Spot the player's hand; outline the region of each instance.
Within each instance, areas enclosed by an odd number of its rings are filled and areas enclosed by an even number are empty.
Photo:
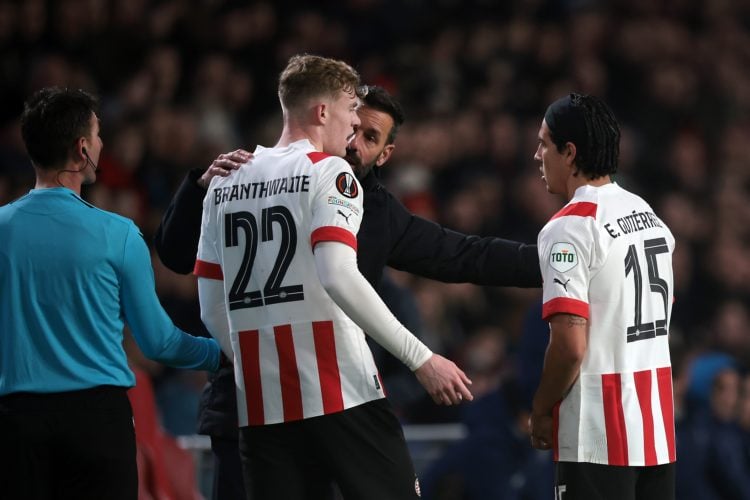
[[[430,359],[414,372],[418,380],[430,395],[435,403],[446,405],[458,404],[465,400],[470,401],[474,399],[467,386],[472,384],[471,380],[451,361],[437,354],[433,354]]]
[[[551,415],[537,415],[532,413],[529,419],[529,428],[531,436],[531,444],[533,448],[544,450],[549,450],[552,446],[553,419]]]
[[[246,163],[253,158],[253,154],[243,149],[238,149],[232,152],[224,154],[220,154],[212,163],[200,178],[198,179],[197,184],[204,189],[207,189],[212,178],[217,175],[224,177],[228,176],[232,171],[238,169],[241,165]]]

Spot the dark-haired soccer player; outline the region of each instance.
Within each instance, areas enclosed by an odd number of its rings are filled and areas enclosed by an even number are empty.
[[[552,450],[556,466],[556,498],[564,500],[602,498],[610,500],[662,500],[674,498],[675,443],[671,368],[668,340],[673,288],[672,254],[676,243],[670,231],[643,199],[612,182],[611,177],[617,170],[620,130],[612,111],[598,98],[573,93],[549,105],[538,133],[539,142],[535,156],[550,193],[564,195],[569,202],[545,225],[538,238],[539,257],[543,278],[543,318],[550,323],[550,336],[541,381],[534,398],[531,418],[532,446]]]

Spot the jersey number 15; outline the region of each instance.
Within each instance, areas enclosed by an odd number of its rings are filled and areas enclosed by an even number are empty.
[[[669,294],[668,284],[659,274],[656,255],[669,252],[665,238],[657,238],[644,241],[644,251],[647,265],[649,286],[651,292],[660,294],[663,300],[664,310],[664,318],[651,321],[644,320],[642,316],[643,294],[643,277],[636,246],[631,244],[624,260],[626,277],[632,274],[634,279],[635,295],[634,325],[627,327],[627,342],[650,339],[667,334],[667,318]]]

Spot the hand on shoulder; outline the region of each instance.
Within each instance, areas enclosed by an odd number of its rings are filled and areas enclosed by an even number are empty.
[[[211,179],[217,175],[224,177],[228,176],[231,172],[238,169],[241,165],[246,163],[253,158],[253,154],[243,149],[237,149],[235,151],[219,155],[197,181],[197,183],[202,189],[207,189],[210,183]]]

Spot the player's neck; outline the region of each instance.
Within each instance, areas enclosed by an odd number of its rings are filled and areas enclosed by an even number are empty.
[[[593,179],[587,179],[584,175],[579,173],[579,175],[569,177],[566,196],[568,201],[572,199],[577,189],[582,186],[587,185],[598,187],[611,183],[611,179],[609,175],[604,176]]]
[[[314,127],[307,127],[291,123],[286,123],[281,135],[275,147],[285,147],[295,142],[306,139],[309,140],[316,150],[322,151],[322,145],[323,143],[316,128]]]

